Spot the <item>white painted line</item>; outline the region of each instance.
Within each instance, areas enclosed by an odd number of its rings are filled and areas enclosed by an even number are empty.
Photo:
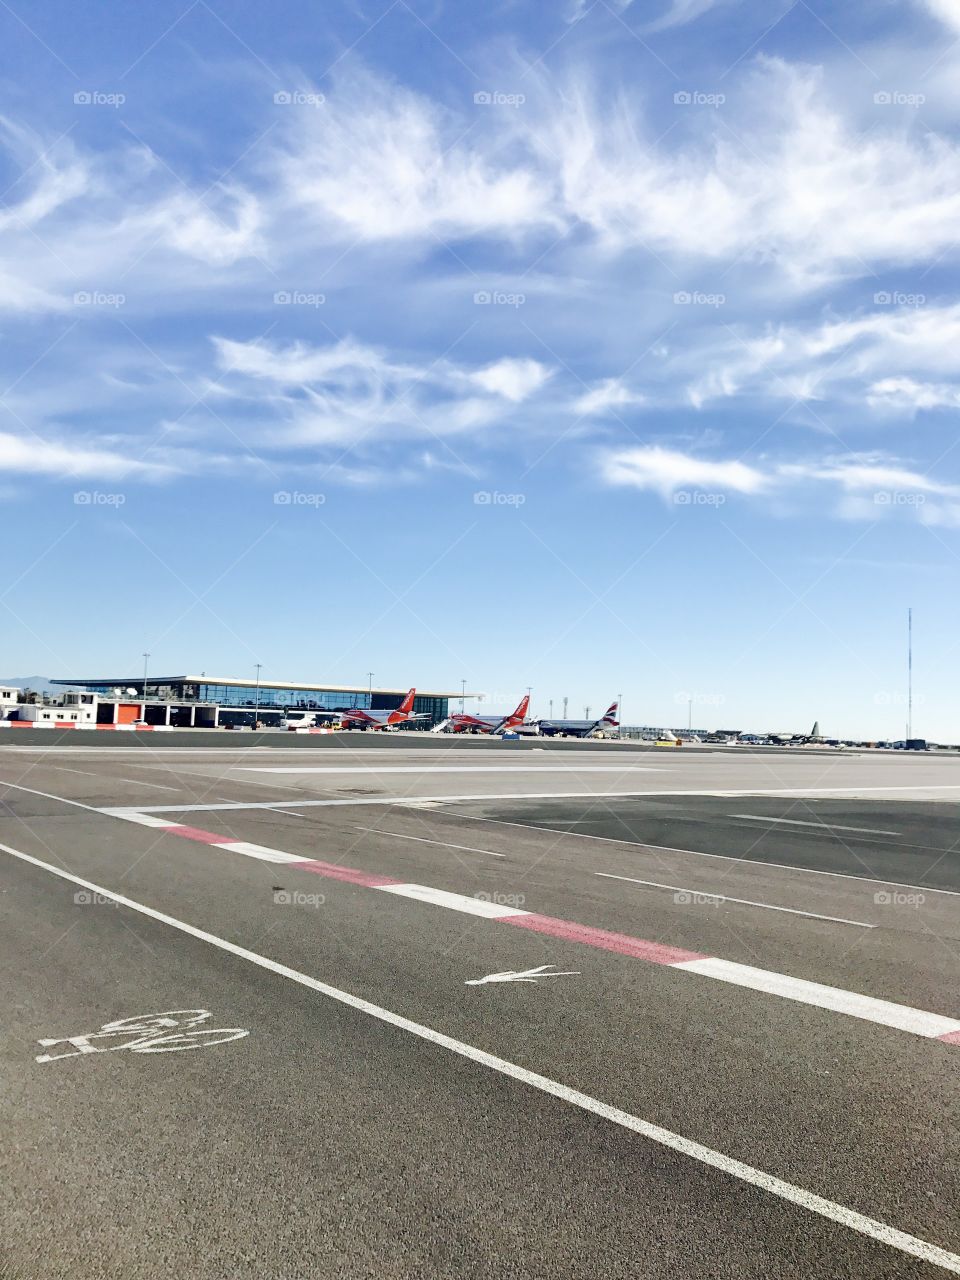
[[[935,786],[899,786],[868,788],[809,788],[770,790],[747,789],[722,791],[697,789],[652,790],[564,791],[525,793],[487,793],[382,797],[337,799],[239,802],[227,804],[140,806],[143,812],[196,812],[232,809],[270,809],[375,805],[391,805],[446,804],[482,801],[507,801],[572,798],[599,801],[610,798],[635,798],[685,796],[703,796],[721,798],[739,798],[761,796],[795,796],[903,792],[960,791],[960,784],[939,784]],[[105,813],[116,812],[111,809],[100,809]]]
[[[182,788],[148,782],[143,780],[114,777],[91,771],[77,769],[48,763],[47,767],[62,771],[95,778],[103,782],[116,783],[165,790],[172,792],[179,792]]]
[[[877,1023],[927,1038],[935,1038],[960,1031],[960,1020],[817,983],[713,957],[679,962],[672,967],[740,986]]]
[[[960,1276],[960,1256],[807,1190],[553,1080],[327,984],[305,974],[10,847],[0,844],[2,851],[58,877],[106,897],[159,922],[427,1042],[540,1091],[786,1201],[894,1249]]]
[[[251,843],[240,841],[229,841],[211,846],[227,851],[269,862],[278,863],[302,863],[308,860],[302,855],[296,855]]]
[[[325,775],[360,774],[384,774],[509,773],[514,774],[539,773],[610,773],[621,774],[659,772],[665,771],[654,767],[618,765],[546,765],[538,763],[528,766],[520,764],[488,765],[436,765],[426,762],[421,765],[385,766],[380,767],[373,763],[361,766],[255,766],[243,767],[238,771],[277,774],[321,774]]]
[[[874,885],[890,885],[900,888],[917,889],[927,893],[935,893],[948,896],[960,896],[960,892],[926,886],[860,876],[849,873],[839,873],[731,855],[685,849],[611,837],[606,837],[548,827],[543,827],[474,815],[456,814],[459,820],[493,823],[517,828],[522,830],[548,832],[555,835],[613,843],[637,850],[648,849],[663,852],[731,861],[745,867],[781,869],[808,875],[816,875],[847,879]]]
[[[723,902],[728,902],[792,914],[832,922],[872,929],[877,925],[850,919],[837,917],[750,900],[739,899],[722,893],[692,889],[685,887],[660,883],[607,873],[594,872],[596,876],[662,889],[689,894],[696,897],[705,897],[716,898]]]
[[[429,886],[410,883],[378,885],[380,891],[414,899],[421,902],[446,907],[466,913],[493,919],[532,914],[527,911],[481,899],[446,891]]]
[[[125,811],[115,816],[121,816],[127,821],[153,828],[170,828],[179,825],[171,820],[166,820],[158,818],[153,815],[130,811]]]
[[[741,814],[729,814],[730,818],[762,822],[766,823],[792,825],[808,827],[829,831],[833,830],[869,834],[874,834],[890,836],[898,836],[902,834],[896,831],[873,829],[835,824],[826,822],[817,822],[783,818],[768,817],[763,815]]]
[[[507,856],[503,853],[436,840],[385,831],[381,829],[356,826],[356,830],[372,833],[395,839],[402,839],[425,843],[455,850],[465,851],[503,858]]]

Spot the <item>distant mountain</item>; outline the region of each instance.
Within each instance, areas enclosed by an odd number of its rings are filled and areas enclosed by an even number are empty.
[[[28,688],[38,692],[63,692],[63,688],[51,684],[49,677],[33,676],[0,677],[0,685],[23,689]]]

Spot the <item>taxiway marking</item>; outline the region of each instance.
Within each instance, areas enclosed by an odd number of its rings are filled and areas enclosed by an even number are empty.
[[[849,1208],[570,1087],[316,979],[304,973],[129,898],[1,843],[2,852],[65,880],[114,899],[119,904],[377,1020],[533,1088],[757,1188],[780,1199],[953,1274],[960,1275],[960,1255]]]

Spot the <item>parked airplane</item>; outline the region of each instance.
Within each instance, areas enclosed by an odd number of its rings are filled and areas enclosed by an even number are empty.
[[[619,722],[617,718],[618,704],[615,700],[609,707],[602,717],[596,720],[541,720],[536,723],[540,734],[544,736],[571,737],[586,738],[596,731],[605,731],[619,728]]]
[[[414,704],[415,688],[411,688],[397,709],[376,711],[356,708],[342,712],[340,716],[345,729],[382,729],[428,718],[427,713],[414,713],[412,709]]]
[[[530,694],[523,697],[513,713],[503,716],[482,716],[469,713],[460,713],[449,716],[444,729],[450,732],[469,732],[483,734],[492,734],[506,730],[515,729],[523,724],[530,703]]]

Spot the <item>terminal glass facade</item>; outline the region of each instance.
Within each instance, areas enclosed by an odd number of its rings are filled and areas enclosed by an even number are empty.
[[[262,712],[303,711],[341,711],[353,709],[394,710],[402,703],[404,694],[360,691],[274,688],[267,684],[237,685],[169,677],[147,680],[146,695],[148,699],[181,704],[200,703],[227,709],[247,710],[259,707]],[[144,697],[143,677],[103,683],[84,680],[73,682],[108,699],[120,688],[122,696]],[[435,724],[447,718],[449,703],[446,697],[415,696],[414,711],[429,717],[419,725]],[[134,692],[127,696],[128,688]]]

